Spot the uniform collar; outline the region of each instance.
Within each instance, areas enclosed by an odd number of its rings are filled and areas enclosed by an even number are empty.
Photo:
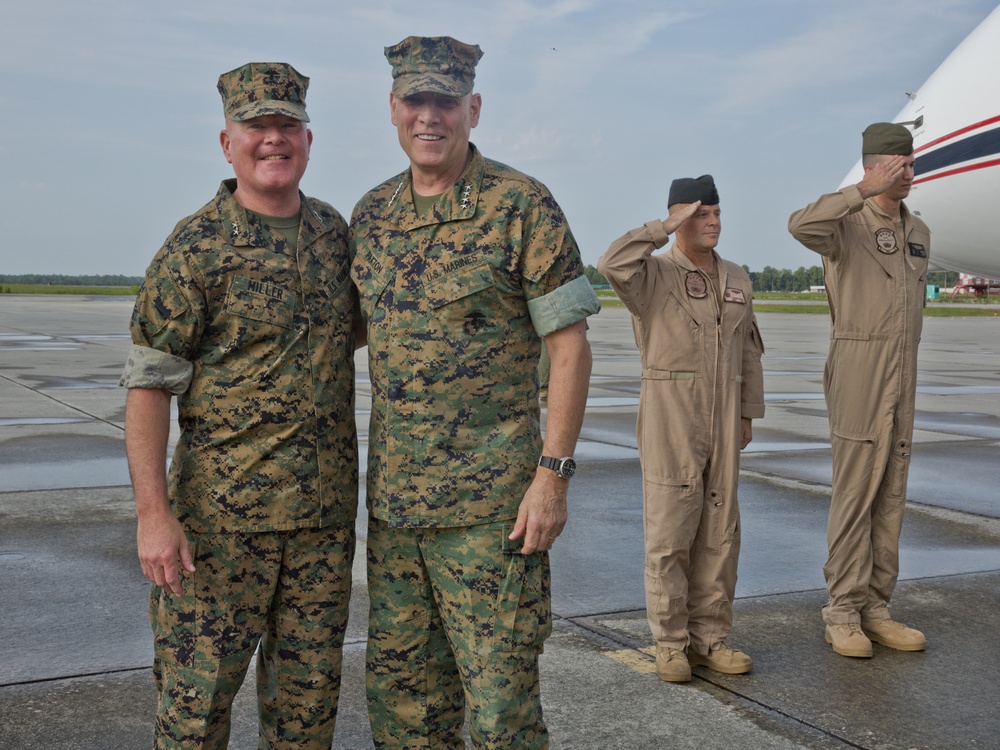
[[[864,202],[869,205],[873,212],[890,223],[894,223],[892,219],[873,198],[869,198]],[[902,222],[908,227],[912,224],[911,214],[905,202],[903,200],[900,204],[900,214]]]
[[[675,263],[687,271],[701,272],[707,274],[684,253],[674,242],[666,255]],[[725,275],[722,264],[722,260],[714,249],[712,253],[716,270],[721,280]]]
[[[412,196],[412,170],[408,170],[391,182],[393,193],[386,210],[387,217],[391,217],[398,226],[407,231],[426,226],[471,218],[475,215],[482,187],[486,164],[485,159],[474,145],[469,143],[473,158],[457,182],[447,191],[438,197],[427,215],[417,216]]]
[[[242,207],[233,196],[237,183],[234,177],[222,182],[215,198],[215,204],[221,219],[228,243],[235,247],[269,247],[272,243],[270,230],[255,216]],[[306,247],[332,228],[314,211],[304,195],[300,192],[300,212],[299,243],[300,247]]]

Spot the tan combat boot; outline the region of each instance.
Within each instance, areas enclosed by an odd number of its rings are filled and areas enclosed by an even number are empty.
[[[691,666],[705,666],[714,671],[726,674],[744,674],[750,672],[753,666],[753,662],[750,656],[723,643],[716,648],[711,650],[707,656],[692,652],[689,656]]]
[[[871,641],[890,648],[906,651],[923,651],[926,646],[926,638],[921,632],[891,619],[862,621],[861,627],[864,633]]]
[[[871,642],[862,630],[858,623],[845,623],[841,624],[827,625],[825,631],[825,640],[831,644],[835,652],[844,656],[862,658],[869,658],[873,655]]]
[[[683,651],[667,647],[656,647],[656,670],[659,680],[676,683],[691,681],[691,671],[687,657]]]

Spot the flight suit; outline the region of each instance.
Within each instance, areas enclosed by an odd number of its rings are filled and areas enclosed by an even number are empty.
[[[742,420],[763,417],[762,344],[752,308],[752,286],[745,270],[715,255],[723,301],[709,278],[675,246],[660,257],[651,254],[669,241],[661,221],[652,221],[614,241],[597,266],[632,314],[633,329],[642,361],[642,379],[637,436],[643,475],[646,598],[649,624],[657,645],[682,650],[689,646],[702,655],[717,647],[730,634],[741,536],[737,495]]]
[[[341,650],[347,622],[357,498],[357,443],[354,416],[353,322],[358,318],[357,295],[350,281],[346,221],[328,204],[303,196],[296,248],[233,198],[236,180],[226,180],[210,203],[179,223],[151,263],[130,321],[133,345],[120,382],[125,387],[163,389],[176,394],[180,435],[170,466],[168,491],[172,508],[190,542],[197,571],[182,574],[183,596],[152,587],[149,611],[155,639],[154,673],[159,693],[156,748],[225,747],[229,733],[231,704],[260,641],[257,673],[263,747],[328,748],[332,740],[340,686]]]
[[[548,553],[518,554],[522,543],[508,540],[521,501],[534,476],[542,445],[536,374],[541,338],[600,310],[565,217],[547,189],[535,180],[481,155],[472,145],[472,160],[461,177],[424,215],[416,214],[409,170],[368,192],[356,206],[351,222],[352,272],[367,323],[372,400],[367,481],[369,515],[368,574],[371,609],[368,646],[368,703],[377,748],[461,747],[460,731],[464,717],[463,688],[471,709],[471,733],[476,748],[543,748],[549,746],[539,696],[537,661],[551,626]]]
[[[912,436],[917,369],[917,348],[921,334],[930,243],[929,229],[903,205],[901,221],[896,223],[871,199],[863,200],[856,185],[828,194],[790,216],[789,232],[805,246],[823,256],[824,276],[831,314],[831,343],[824,374],[824,389],[830,421],[833,462],[832,498],[828,524],[828,559],[824,568],[829,598],[822,615],[829,625],[889,618],[888,607],[898,577],[898,543],[902,525]]]

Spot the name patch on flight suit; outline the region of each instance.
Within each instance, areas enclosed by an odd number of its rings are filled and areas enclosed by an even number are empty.
[[[706,297],[707,293],[707,283],[704,277],[699,273],[695,271],[688,271],[686,277],[685,282],[686,290],[689,296],[693,298],[700,299]]]
[[[885,254],[891,254],[896,252],[897,248],[895,236],[893,230],[886,228],[880,228],[875,233],[875,240],[879,251]]]
[[[926,258],[927,256],[926,248],[923,244],[913,243],[909,243],[909,251],[910,255],[915,257]]]
[[[726,288],[724,292],[724,302],[734,302],[742,304],[746,304],[746,299],[742,289],[734,288]]]

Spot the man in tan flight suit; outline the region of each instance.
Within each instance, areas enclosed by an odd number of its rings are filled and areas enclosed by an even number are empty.
[[[832,499],[828,524],[828,559],[824,568],[829,600],[823,611],[826,639],[838,654],[853,657],[871,657],[871,641],[899,650],[920,651],[927,645],[923,634],[891,619],[888,607],[898,577],[898,542],[902,524],[913,425],[918,343],[921,333],[930,242],[928,227],[909,212],[902,200],[909,194],[914,175],[913,136],[904,125],[876,122],[863,133],[863,180],[820,199],[790,216],[788,231],[808,248],[822,255],[833,330],[823,383],[830,421],[833,462]]]
[[[711,175],[674,180],[670,188],[667,219],[652,221],[616,240],[597,265],[631,313],[643,370],[637,436],[643,474],[644,500],[645,574],[648,619],[656,644],[657,675],[666,682],[689,682],[692,664],[729,674],[744,674],[752,669],[752,658],[724,643],[731,631],[740,537],[737,491],[740,450],[752,440],[751,419],[763,417],[762,344],[753,313],[751,284],[746,271],[715,253],[721,227],[718,193]],[[676,241],[666,254],[652,257],[653,251],[664,246],[673,232]]]

